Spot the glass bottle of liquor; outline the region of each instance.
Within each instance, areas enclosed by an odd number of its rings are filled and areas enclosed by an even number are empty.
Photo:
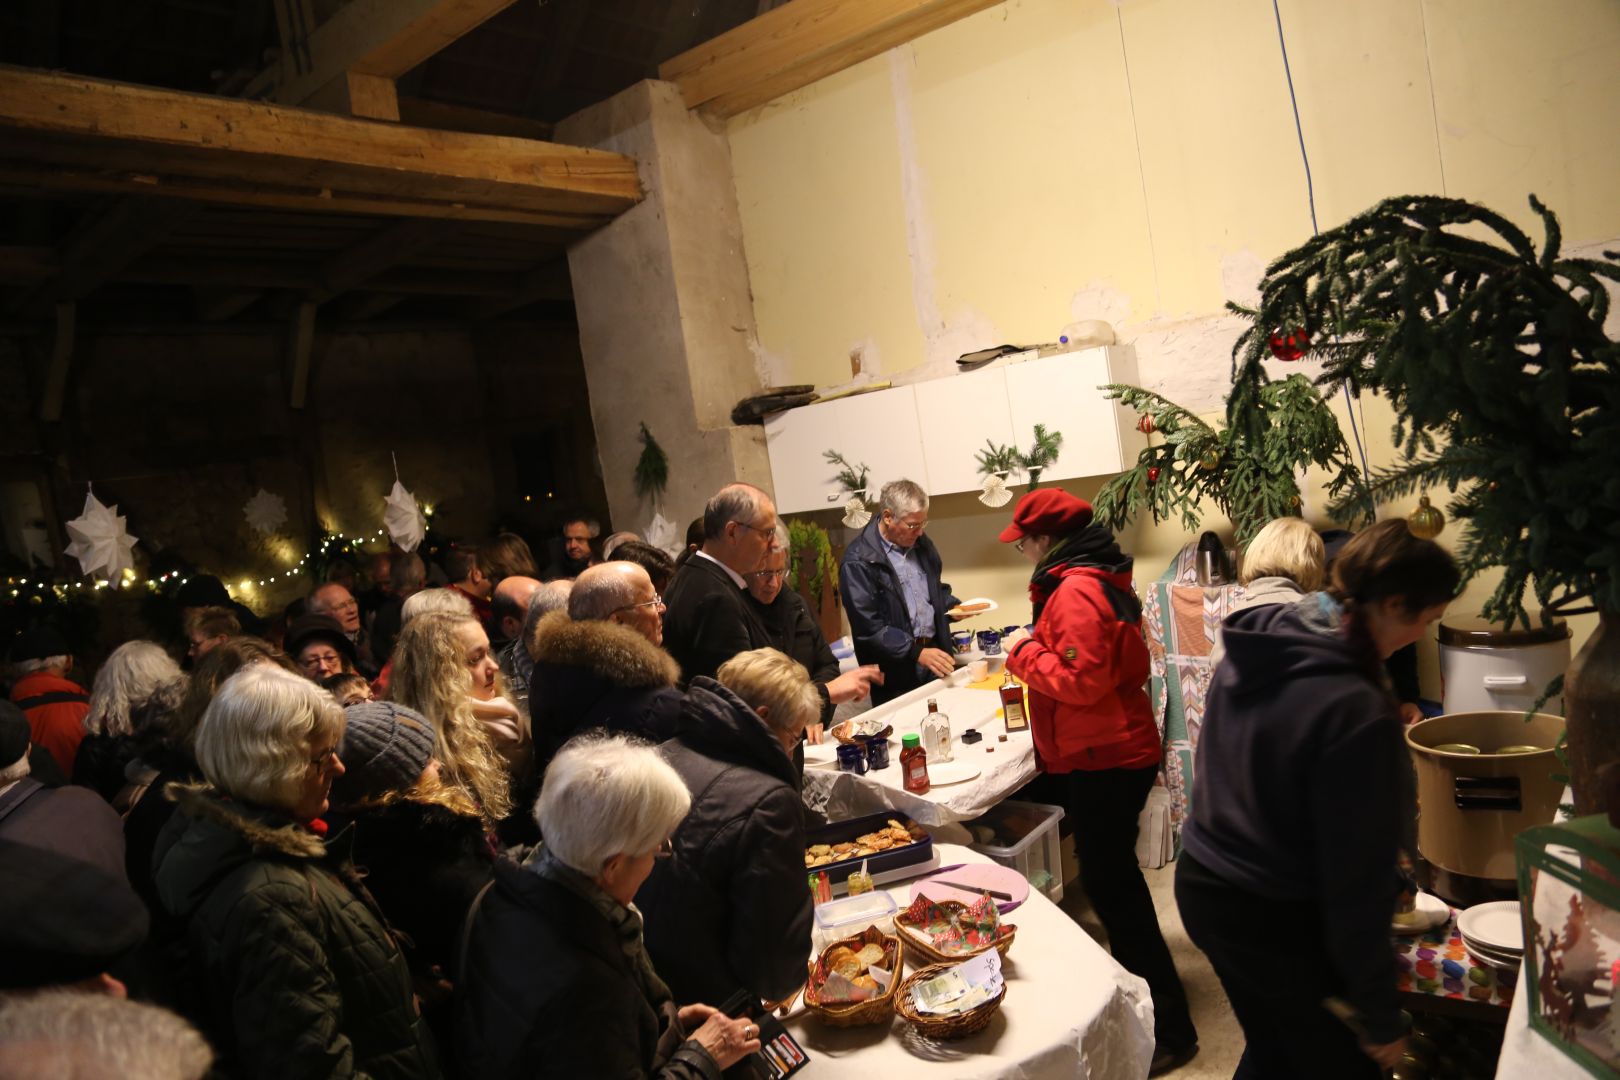
[[[952,736],[948,715],[939,712],[936,699],[928,699],[928,711],[920,725],[921,741],[930,761],[939,763],[952,761]]]
[[[999,691],[1004,717],[1006,731],[1011,732],[1027,730],[1029,725],[1026,707],[1024,688],[1013,677],[1009,671],[1004,673],[1004,681]]]

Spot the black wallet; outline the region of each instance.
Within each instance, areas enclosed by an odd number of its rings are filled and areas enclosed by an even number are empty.
[[[726,1071],[726,1077],[754,1077],[760,1080],[775,1080],[794,1075],[809,1062],[808,1055],[774,1014],[767,1010],[759,999],[741,989],[718,1008],[721,1013],[734,1019],[746,1016],[758,1027],[761,1050]]]

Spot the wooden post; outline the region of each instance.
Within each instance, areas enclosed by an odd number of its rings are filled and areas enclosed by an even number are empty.
[[[300,302],[289,326],[287,348],[290,394],[289,403],[292,409],[299,410],[305,408],[310,371],[311,353],[313,344],[315,316],[318,304],[307,300]]]
[[[55,304],[55,332],[51,354],[44,377],[39,416],[44,423],[60,421],[75,340],[76,304],[70,301]]]

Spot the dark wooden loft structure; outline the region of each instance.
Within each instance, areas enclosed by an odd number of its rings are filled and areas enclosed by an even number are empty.
[[[286,336],[294,406],[300,405],[314,331],[419,324],[473,326],[493,319],[571,321],[572,305],[565,255],[569,243],[634,205],[641,196],[635,162],[621,155],[547,142],[555,122],[648,76],[675,81],[689,105],[722,118],[746,110],[986,6],[991,0],[188,0],[22,0],[0,6],[0,208],[0,334],[50,343],[41,417],[52,420],[76,338],[100,332],[268,332]]]

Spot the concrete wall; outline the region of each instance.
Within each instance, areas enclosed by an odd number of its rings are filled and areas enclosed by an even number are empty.
[[[662,507],[681,530],[717,488],[736,479],[770,485],[761,427],[731,427],[728,417],[734,403],[761,388],[755,362],[754,316],[726,137],[686,110],[670,84],[643,82],[558,124],[557,141],[615,150],[637,158],[646,195],[644,202],[571,248],[569,257],[604,484],[612,514],[621,527],[641,529],[654,510],[636,495],[631,477],[640,454],[639,426],[644,422],[670,458],[669,484]]]
[[[1267,261],[1311,235],[1305,178],[1271,4],[1265,0],[1011,0],[731,121],[729,134],[762,354],[775,381],[844,384],[854,350],[876,375],[949,374],[955,355],[991,344],[1049,342],[1073,319],[1107,318],[1136,346],[1143,382],[1198,410],[1220,411],[1237,323],[1220,315],[1226,299],[1249,299]],[[1282,0],[1281,11],[1322,229],[1389,195],[1435,192],[1482,201],[1540,234],[1525,202],[1532,191],[1560,213],[1568,245],[1596,248],[1620,236],[1620,139],[1620,7],[1607,0],[1366,0]],[[955,584],[1018,604],[1028,567],[984,538],[1008,515],[956,496],[936,505],[934,530]],[[1188,537],[1177,527],[1141,525],[1123,539],[1138,556],[1138,576],[1155,576]],[[1388,410],[1374,400],[1357,409],[1371,466],[1392,462]],[[1489,591],[1482,581],[1464,599],[1474,607]]]

